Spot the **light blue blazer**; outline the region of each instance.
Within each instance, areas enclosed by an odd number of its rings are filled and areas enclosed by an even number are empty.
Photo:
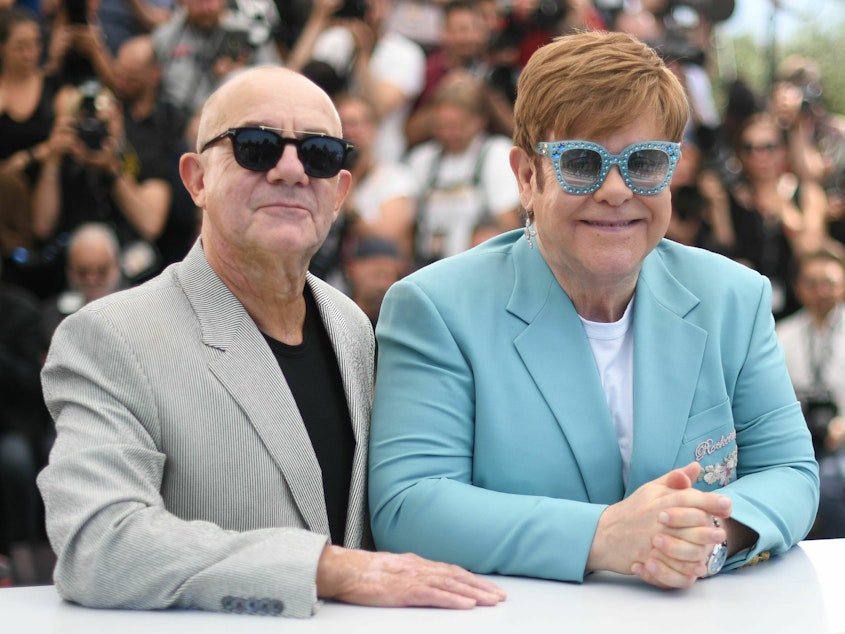
[[[733,517],[760,533],[756,546],[729,559],[728,567],[737,567],[762,550],[782,553],[808,534],[818,504],[818,472],[809,435],[789,379],[773,326],[770,284],[756,272],[717,255],[664,240],[644,261],[634,300],[634,443],[627,486],[623,486],[622,463],[611,417],[586,334],[572,304],[540,254],[515,231],[415,273],[392,287],[384,302],[377,329],[379,360],[371,433],[370,506],[376,547],[457,563],[474,571],[581,581],[600,513],[645,483],[696,459],[704,467],[696,488],[719,491],[733,499]]]

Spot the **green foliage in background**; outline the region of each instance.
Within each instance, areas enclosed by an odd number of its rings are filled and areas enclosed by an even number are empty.
[[[787,41],[775,42],[774,55],[776,63],[793,54],[801,55],[815,61],[821,69],[823,89],[822,99],[828,111],[845,114],[845,49],[842,45],[842,34],[845,24],[835,24],[823,31],[800,31]],[[720,40],[714,52],[716,59],[712,61],[712,72],[717,99],[722,106],[725,86],[736,77],[742,78],[758,95],[765,95],[770,84],[772,54],[767,45],[756,42],[749,36],[744,36],[728,41]]]

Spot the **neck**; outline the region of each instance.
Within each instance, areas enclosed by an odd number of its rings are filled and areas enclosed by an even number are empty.
[[[289,345],[296,345],[302,343],[305,312],[304,291],[308,261],[294,261],[290,258],[274,257],[252,251],[248,254],[241,254],[230,248],[224,248],[222,254],[204,243],[207,259],[220,278],[238,299],[261,331],[272,338]]]
[[[828,324],[828,321],[833,310],[832,310],[821,312],[823,311],[811,311],[810,314],[811,320],[815,328],[820,330],[826,328]]]
[[[611,323],[621,320],[632,298],[635,288],[635,283],[632,287],[620,286],[604,288],[570,289],[562,285],[573,303],[577,313],[583,318],[589,321],[607,323]]]
[[[18,85],[39,79],[41,75],[39,71],[8,69],[2,72],[0,79],[3,83],[8,84]]]

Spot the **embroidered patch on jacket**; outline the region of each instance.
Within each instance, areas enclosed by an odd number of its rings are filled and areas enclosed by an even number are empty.
[[[702,481],[710,485],[717,484],[724,487],[736,478],[735,472],[737,463],[738,450],[735,448],[721,461],[710,465],[704,466],[696,481]]]

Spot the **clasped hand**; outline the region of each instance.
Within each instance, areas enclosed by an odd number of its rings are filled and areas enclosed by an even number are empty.
[[[633,574],[654,585],[665,588],[687,588],[706,573],[705,563],[714,546],[726,540],[726,529],[714,525],[713,519],[727,519],[731,512],[731,500],[726,496],[697,490],[692,487],[700,471],[700,465],[694,462],[682,468],[674,470],[642,486],[626,499],[608,507],[600,517],[587,564],[589,570],[608,570],[625,574]]]

